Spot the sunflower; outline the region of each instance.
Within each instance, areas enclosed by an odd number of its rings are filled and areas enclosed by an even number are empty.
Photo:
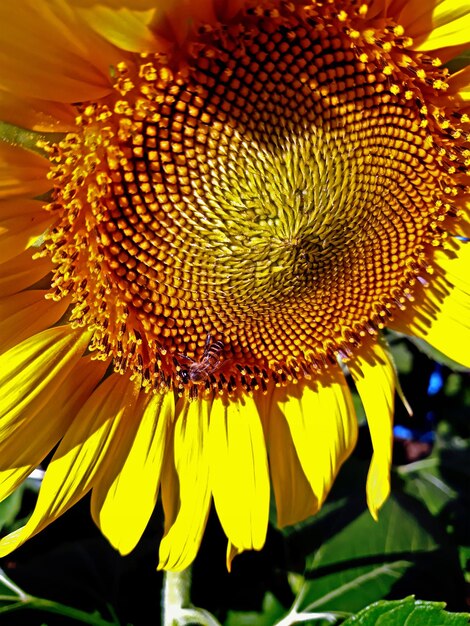
[[[387,328],[421,338],[459,362],[469,366],[470,248],[463,241],[470,233],[469,190],[470,70],[450,73],[444,64],[464,50],[470,39],[470,7],[459,0],[256,0],[134,0],[55,0],[45,3],[21,0],[1,3],[0,62],[1,174],[0,234],[1,334],[0,496],[5,499],[53,449],[32,518],[0,542],[0,555],[9,553],[91,492],[91,515],[103,533],[123,555],[138,543],[160,494],[166,520],[158,567],[175,571],[187,567],[196,556],[212,501],[228,540],[227,562],[243,550],[263,548],[272,493],[278,526],[293,524],[317,512],[356,440],[357,425],[348,378],[358,390],[370,428],[373,452],[366,488],[368,507],[375,518],[388,493],[395,391],[399,389],[384,332]]]

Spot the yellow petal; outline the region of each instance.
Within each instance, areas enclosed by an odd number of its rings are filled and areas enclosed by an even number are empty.
[[[447,81],[448,87],[446,94],[453,95],[457,95],[463,102],[467,109],[470,105],[470,65],[467,65],[466,67],[451,75]]]
[[[259,399],[258,405],[263,421],[266,425],[266,437],[272,486],[276,502],[277,524],[281,528],[301,521],[318,511],[319,504],[303,471],[295,448],[287,422],[277,403],[272,403],[272,393]]]
[[[274,394],[273,408],[276,404],[279,411],[285,416],[303,471],[309,482],[319,506],[323,503],[342,464],[352,451],[357,438],[357,424],[350,394],[343,374],[338,369],[334,379],[324,377],[315,384],[309,383],[291,385],[284,389],[277,389]]]
[[[14,95],[6,91],[0,90],[0,120],[23,128],[27,128],[39,132],[72,132],[76,127],[75,119],[76,113],[72,105],[33,98],[23,98],[16,94]]]
[[[394,321],[389,327],[400,332],[421,338],[456,362],[470,368],[470,244],[454,242],[454,246],[459,248],[458,253],[450,256],[443,252],[436,252],[436,263],[439,268],[431,286],[422,289],[422,294],[416,298],[417,303],[412,314],[408,315]],[[439,277],[439,273],[444,273],[445,278]]]
[[[363,405],[368,423],[373,447],[373,454],[367,480],[367,501],[372,516],[377,520],[377,512],[388,496],[390,491],[390,469],[392,454],[394,401],[395,387],[395,369],[390,356],[379,343],[371,345],[360,354],[356,355],[348,365]]]
[[[0,470],[0,500],[4,500],[23,483],[37,466],[28,464],[3,470]]]
[[[46,276],[51,270],[52,266],[51,262],[48,258],[44,257],[34,260],[32,258],[32,252],[27,250],[4,263],[0,263],[0,297],[3,298],[8,295],[13,294],[33,285]]]
[[[215,399],[212,407],[209,428],[210,482],[216,509],[222,526],[231,543],[240,551],[246,549],[261,549],[264,544],[266,535],[269,509],[269,478],[264,437],[260,419],[254,400],[248,397],[226,402],[219,398]]]
[[[116,59],[116,51],[107,43],[91,31],[71,7],[70,3],[59,0],[54,2],[38,3],[33,0],[18,0],[14,2],[0,2],[0,24],[8,24],[8,28],[0,28],[0,65],[2,69],[0,80],[0,87],[28,98],[49,99],[61,102],[71,102],[96,100],[111,92],[111,84],[107,74],[110,63]]]
[[[12,145],[0,141],[0,199],[6,198],[10,198],[21,195],[38,196],[45,193],[52,186],[47,179],[47,174],[49,167],[48,161],[44,158],[34,153]]]
[[[407,2],[398,20],[406,28],[406,34],[412,37],[414,41],[412,49],[422,51],[438,50],[445,48],[468,44],[470,40],[470,7],[467,2],[459,0],[436,0],[432,2]]]
[[[99,483],[93,488],[91,506],[93,518],[113,546],[123,555],[131,552],[138,542],[146,527],[156,503],[168,424],[172,420],[174,411],[174,399],[172,394],[142,394],[129,419],[124,422],[121,439],[116,441],[105,460],[105,467],[100,474]]]
[[[76,415],[104,374],[107,364],[101,361],[93,361],[89,358],[82,358],[75,364],[56,371],[56,378],[51,384],[51,393],[46,401],[36,401],[12,418],[7,427],[3,426],[5,432],[0,440],[0,499],[4,498],[18,486],[44,458],[63,436]]]
[[[455,288],[447,298],[440,304],[440,308],[432,322],[430,327],[421,332],[421,329],[413,329],[413,334],[419,336],[454,361],[470,369],[470,292],[464,292]]]
[[[124,417],[128,419],[132,417],[128,410],[132,403],[127,395],[135,388],[124,376],[113,374],[101,384],[84,405],[69,428],[47,468],[34,511],[26,525],[0,540],[0,556],[8,554],[29,538],[42,530],[67,510],[89,491],[114,439]]]
[[[180,505],[175,520],[161,541],[159,555],[159,569],[182,570],[189,566],[195,558],[201,541],[209,510],[211,493],[209,483],[209,455],[207,450],[210,404],[204,400],[199,401],[186,402],[181,413],[177,416],[174,434],[174,462],[179,481],[179,491]]]
[[[169,52],[170,42],[166,39],[160,37],[152,30],[151,25],[157,19],[158,5],[154,1],[146,3],[149,7],[140,9],[121,6],[113,7],[95,4],[90,7],[80,9],[79,13],[94,31],[121,49],[133,52]]]
[[[175,466],[173,425],[169,424],[168,428],[166,448],[164,455],[160,488],[162,504],[164,513],[164,534],[166,535],[175,521],[180,507],[179,482]]]
[[[67,325],[50,329],[28,339],[0,356],[0,387],[2,391],[0,402],[0,441],[11,435],[12,428],[16,429],[21,420],[27,420],[30,412],[39,410],[49,401],[67,375],[68,369],[83,353],[87,346],[89,338],[86,333],[71,330]]]
[[[15,198],[6,200],[0,201],[0,263],[3,263],[17,256],[30,246],[32,241],[40,237],[52,222],[52,218],[46,211],[42,209],[42,204],[37,201],[21,198]]]
[[[8,296],[0,300],[0,353],[7,351],[27,338],[49,328],[61,318],[67,309],[69,302],[65,299],[59,302],[45,299],[46,291],[40,290],[31,290]]]
[[[435,260],[437,265],[444,273],[446,279],[450,284],[455,286],[456,292],[462,294],[460,298],[465,299],[464,294],[470,294],[470,242],[454,241],[452,244],[453,251],[449,252],[442,251],[440,250],[436,251]]]

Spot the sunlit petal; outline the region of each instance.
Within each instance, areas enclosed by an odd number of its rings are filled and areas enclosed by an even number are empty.
[[[123,554],[128,554],[137,544],[151,516],[157,499],[168,421],[172,419],[173,407],[173,400],[169,394],[142,394],[134,408],[132,418],[122,424],[121,437],[113,443],[110,453],[104,460],[104,467],[100,474],[98,484],[93,488],[91,508],[94,519],[113,546]]]
[[[4,352],[31,336],[48,329],[56,323],[66,311],[68,304],[66,300],[59,303],[44,299],[47,292],[41,290],[26,291],[0,299],[0,353]]]
[[[56,372],[56,377],[50,383],[50,392],[46,404],[38,398],[33,399],[31,406],[25,407],[22,412],[11,417],[7,426],[8,432],[3,434],[0,440],[0,494],[1,500],[11,493],[39,464],[63,436],[81,408],[93,391],[104,374],[106,364],[93,362],[90,358],[81,358],[76,364]],[[41,429],[37,428],[37,423],[41,423]]]
[[[458,244],[454,241],[454,247],[458,247],[458,254],[448,254],[443,252],[436,254],[437,274],[445,273],[445,278],[441,276],[440,280],[436,280],[432,287],[424,288],[420,304],[415,312],[407,318],[395,321],[390,325],[397,331],[423,339],[435,348],[453,360],[470,368],[470,280],[470,245],[464,243]]]
[[[342,373],[338,370],[334,379],[324,378],[315,385],[295,385],[274,392],[274,402],[286,420],[304,473],[307,478],[318,504],[322,504],[342,464],[353,449],[357,436],[357,424],[350,394]]]
[[[264,543],[267,529],[269,506],[269,478],[265,443],[260,418],[254,401],[250,397],[227,403],[218,398],[214,400],[210,417],[208,443],[208,451],[210,458],[210,483],[217,512],[224,530],[229,539],[239,550],[248,549],[261,549]]]
[[[416,1],[407,2],[400,16],[401,23],[406,26],[406,33],[415,39],[413,47],[416,50],[437,50],[451,46],[466,45],[470,44],[470,8],[467,3],[459,0],[438,0],[431,2],[420,2]]]
[[[129,411],[133,404],[131,391],[136,386],[123,377],[113,376],[103,382],[85,404],[72,423],[54,455],[49,465],[40,489],[38,500],[32,515],[26,525],[0,540],[0,555],[4,555],[20,545],[29,538],[42,530],[84,496],[90,489],[110,449],[114,443],[114,438],[119,436],[119,431],[123,429],[123,420],[129,417]]]
[[[174,440],[174,460],[179,482],[180,505],[175,519],[170,528],[161,541],[159,555],[159,568],[174,570],[184,570],[194,560],[200,544],[208,515],[211,498],[209,478],[208,432],[210,416],[210,403],[203,401],[186,403],[176,422]]]
[[[89,334],[71,329],[67,326],[60,326],[45,331],[24,341],[0,356],[0,384],[2,391],[0,406],[0,438],[9,437],[21,421],[29,419],[29,412],[36,411],[49,402],[68,374],[68,368],[74,364],[88,346]]]
[[[276,504],[277,524],[281,527],[298,522],[315,513],[319,509],[319,504],[304,473],[285,417],[276,402],[272,403],[272,394],[261,398],[259,402],[260,412],[266,424],[266,436],[272,485]]]
[[[392,454],[392,435],[395,387],[395,370],[389,354],[380,344],[376,343],[371,345],[366,352],[357,356],[352,363],[348,364],[366,414],[372,441],[373,454],[367,481],[367,502],[372,515],[377,520],[378,509],[382,506],[390,491],[390,469]]]

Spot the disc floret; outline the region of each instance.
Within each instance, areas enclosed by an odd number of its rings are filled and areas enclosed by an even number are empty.
[[[469,168],[465,116],[450,118],[427,97],[447,90],[447,73],[438,60],[409,50],[412,42],[400,25],[382,20],[375,28],[365,21],[367,5],[338,11],[338,3],[266,3],[246,8],[230,24],[205,26],[188,45],[184,64],[158,54],[136,55],[112,69],[113,93],[101,101],[78,106],[77,130],[49,148],[54,196],[48,207],[57,219],[46,238],[46,249],[54,264],[51,298],[70,298],[70,321],[93,331],[91,349],[97,358],[112,359],[117,372],[129,371],[148,389],[171,389],[197,397],[209,394],[236,394],[307,379],[352,357],[366,337],[375,335],[413,300],[414,287],[427,279],[435,249],[444,247],[457,212],[453,201]]]

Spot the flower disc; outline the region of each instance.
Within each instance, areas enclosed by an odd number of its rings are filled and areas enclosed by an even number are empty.
[[[78,132],[50,149],[55,190],[51,208],[59,217],[46,243],[56,267],[53,285],[56,299],[72,293],[75,323],[94,329],[93,349],[103,358],[113,355],[116,370],[131,369],[148,388],[171,387],[194,396],[214,390],[221,393],[264,388],[270,379],[277,383],[301,379],[351,356],[367,334],[373,334],[411,299],[416,280],[423,280],[432,251],[444,237],[442,222],[452,215],[453,173],[458,165],[459,131],[422,105],[421,88],[443,89],[445,73],[426,56],[407,57],[401,28],[390,23],[384,30],[360,32],[353,27],[357,14],[335,13],[332,6],[284,5],[274,10],[268,2],[262,8],[246,9],[228,24],[205,27],[189,45],[186,63],[170,63],[164,55],[145,54],[134,64],[128,61],[113,68],[115,94],[95,103],[83,105]]]

